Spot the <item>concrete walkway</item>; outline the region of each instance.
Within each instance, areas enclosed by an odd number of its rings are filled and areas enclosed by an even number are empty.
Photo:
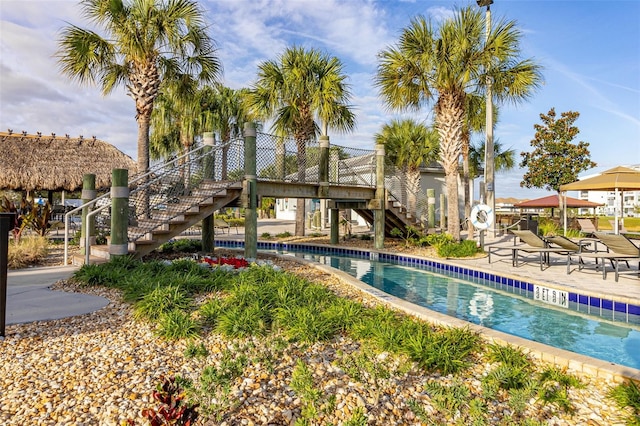
[[[66,279],[72,276],[77,267],[73,266],[29,268],[7,272],[7,304],[6,325],[38,321],[54,320],[94,312],[108,305],[109,300],[103,297],[84,294],[50,290],[51,285],[62,279]]]

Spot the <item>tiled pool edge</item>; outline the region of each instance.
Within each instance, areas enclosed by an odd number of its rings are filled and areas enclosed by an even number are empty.
[[[441,325],[467,327],[481,334],[486,338],[497,343],[510,344],[520,348],[534,358],[590,376],[620,382],[630,379],[636,381],[640,381],[640,370],[568,351],[484,327],[419,306],[383,292],[360,281],[348,274],[326,265],[296,257],[281,256],[289,260],[294,259],[299,262],[312,266],[338,277],[344,282],[374,297],[384,303],[402,310],[413,316]],[[444,262],[403,255],[396,255],[380,251],[372,251],[323,245],[279,242],[258,242],[258,248],[268,250],[289,250],[302,249],[310,251],[324,252],[328,250],[336,253],[361,256],[368,258],[370,253],[377,253],[380,260],[403,258],[419,259],[456,268],[461,266]],[[244,247],[244,242],[231,240],[216,240],[216,247],[237,249]],[[481,273],[499,276],[485,271]]]
[[[576,308],[571,311],[595,315],[606,320],[611,320],[622,323],[632,323],[638,326],[638,322],[629,322],[630,315],[640,321],[640,305],[631,302],[631,299],[600,294],[584,291],[578,293],[574,290],[558,284],[522,278],[514,275],[502,273],[498,274],[479,268],[468,267],[444,260],[429,259],[405,254],[400,255],[378,250],[368,250],[353,248],[347,248],[318,244],[258,241],[258,249],[273,250],[303,250],[313,253],[328,252],[338,254],[359,256],[370,260],[372,252],[379,261],[393,261],[409,266],[433,268],[437,272],[450,273],[462,275],[462,278],[486,280],[498,284],[533,292],[534,284],[567,292],[569,300]],[[232,248],[244,247],[244,242],[236,240],[215,240],[216,246]],[[618,313],[626,316],[626,322],[615,318],[609,318],[590,310],[611,311],[614,317]]]

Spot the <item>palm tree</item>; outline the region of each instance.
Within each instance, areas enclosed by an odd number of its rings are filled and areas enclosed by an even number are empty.
[[[72,25],[63,29],[57,56],[63,73],[82,83],[94,83],[102,88],[103,94],[107,95],[120,85],[124,85],[136,104],[136,118],[138,125],[138,172],[149,170],[149,156],[150,122],[155,100],[163,82],[177,81],[190,76],[201,82],[214,82],[221,71],[221,64],[216,56],[213,42],[207,34],[203,14],[195,0],[83,0],[81,3],[85,16],[104,31],[104,37],[95,32]]]
[[[404,199],[406,193],[407,201],[406,205],[408,213],[415,218],[417,214],[417,196],[420,186],[420,166],[436,161],[438,157],[439,140],[436,129],[429,128],[410,119],[392,120],[390,124],[385,124],[380,132],[374,136],[376,143],[384,144],[387,158],[396,166],[401,169],[404,177],[401,181],[406,188],[402,189]]]
[[[227,162],[229,143],[232,138],[240,136],[245,122],[249,120],[248,113],[243,99],[248,93],[248,89],[233,89],[218,83],[211,87],[207,87],[201,94],[200,100],[205,128],[213,129],[219,136],[222,146],[221,171],[221,177],[224,181],[228,177]]]
[[[531,60],[519,60],[519,43],[522,35],[513,21],[501,21],[493,27],[485,44],[484,15],[477,8],[467,7],[456,11],[454,18],[443,22],[437,31],[432,23],[422,16],[415,17],[401,35],[398,44],[381,52],[375,83],[388,106],[397,110],[418,110],[424,105],[434,102],[435,124],[440,136],[440,162],[444,169],[448,203],[447,210],[448,220],[447,231],[458,241],[460,237],[460,220],[458,204],[458,188],[459,160],[462,149],[467,97],[470,93],[485,94],[487,77],[491,77],[494,100],[499,103],[507,100],[515,102],[527,99],[541,82],[539,67]]]
[[[503,150],[503,144],[497,139],[494,143],[494,153],[495,171],[499,172],[512,170],[516,166],[515,158],[516,154],[515,150],[511,148]],[[471,178],[479,177],[480,175],[479,169],[484,165],[485,151],[485,141],[483,140],[478,146],[470,145],[469,155],[470,163],[470,174]]]
[[[195,138],[202,133],[203,129],[201,125],[199,94],[194,81],[189,81],[181,86],[173,85],[162,90],[156,98],[151,118],[150,153],[151,157],[155,159],[162,158],[168,158],[176,154],[183,155],[190,151],[195,142]]]
[[[275,61],[267,61],[259,65],[258,78],[247,97],[249,109],[258,116],[266,120],[273,119],[273,128],[276,134],[283,136],[293,136],[297,146],[298,174],[299,182],[305,182],[306,156],[306,144],[319,133],[326,135],[329,128],[340,131],[351,131],[355,125],[355,116],[348,102],[351,96],[341,62],[335,57],[331,57],[314,49],[307,50],[296,46],[289,48]],[[305,216],[304,199],[297,199],[295,235],[304,235],[304,220]]]

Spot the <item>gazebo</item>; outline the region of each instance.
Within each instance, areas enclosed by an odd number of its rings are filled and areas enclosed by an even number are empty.
[[[551,208],[551,216],[553,216],[553,209],[558,208],[564,205],[568,208],[595,208],[604,205],[586,200],[569,197],[562,197],[557,194],[513,204],[515,208],[525,209],[529,208],[534,209],[538,209]],[[566,198],[566,201],[562,199]]]
[[[127,168],[130,174],[134,174],[137,168],[134,160],[110,144],[94,137],[90,138],[51,135],[19,133],[0,132],[0,189],[5,190],[28,191],[40,190],[51,191],[76,191],[82,188],[83,176],[90,173],[96,175],[96,188],[108,188],[111,183],[112,168]]]

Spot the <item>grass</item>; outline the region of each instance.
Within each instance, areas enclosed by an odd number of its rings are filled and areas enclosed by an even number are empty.
[[[574,410],[569,389],[583,386],[578,379],[557,368],[538,369],[520,350],[510,346],[484,345],[479,335],[467,328],[442,327],[426,323],[381,305],[371,308],[353,300],[339,297],[325,287],[285,271],[254,265],[238,273],[224,272],[199,266],[192,260],[181,260],[171,264],[155,261],[145,263],[126,258],[96,266],[84,266],[76,272],[76,278],[88,285],[100,285],[121,289],[124,298],[133,305],[135,317],[153,323],[157,335],[169,340],[187,339],[184,357],[206,360],[219,354],[210,354],[206,347],[192,343],[208,332],[225,336],[229,345],[216,365],[205,365],[199,378],[184,380],[193,403],[197,403],[209,418],[218,422],[234,410],[238,402],[231,397],[231,389],[250,364],[257,363],[270,371],[275,371],[284,354],[323,342],[333,345],[337,340],[346,338],[359,343],[360,349],[346,353],[338,349],[334,364],[345,371],[351,379],[366,384],[379,397],[383,392],[386,381],[409,374],[452,377],[451,385],[433,382],[424,388],[438,410],[447,418],[460,424],[488,424],[490,407],[501,401],[510,407],[509,424],[538,424],[525,416],[532,404],[570,413]],[[290,386],[303,402],[298,424],[313,424],[335,408],[335,394],[317,387],[307,365],[298,356]],[[465,371],[476,362],[491,364],[491,369],[481,381],[481,392],[472,392],[465,383]],[[367,414],[354,411],[344,424],[366,424]],[[408,403],[416,417],[421,418],[429,411],[415,400]],[[615,394],[623,403],[628,392],[619,389]]]
[[[10,239],[8,246],[8,259],[7,267],[10,269],[20,269],[32,265],[37,264],[46,258],[48,251],[48,247],[49,243],[47,237],[37,236],[24,236],[17,243]]]

